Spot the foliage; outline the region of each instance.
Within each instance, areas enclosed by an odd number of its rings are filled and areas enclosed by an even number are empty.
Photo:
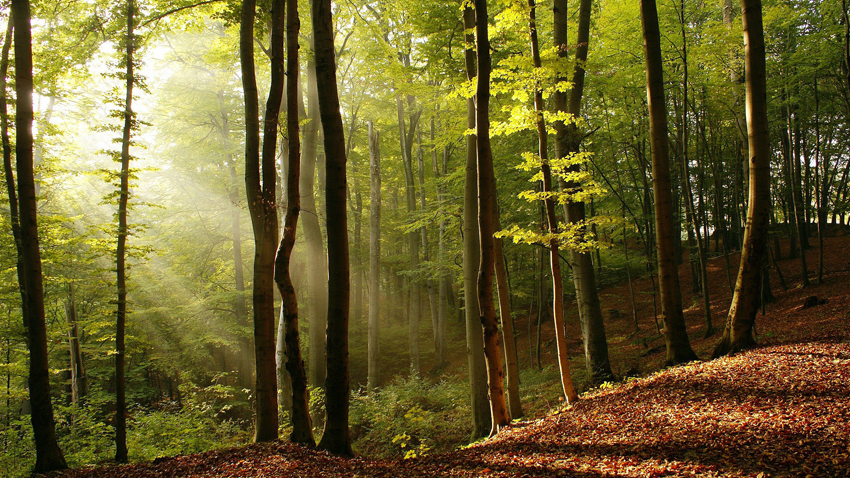
[[[463,383],[442,381],[431,382],[425,378],[415,377],[399,379],[373,393],[360,392],[352,397],[351,425],[354,432],[353,445],[359,453],[390,458],[410,458],[434,452],[450,450],[463,443],[468,437],[466,421],[469,406],[465,399]]]

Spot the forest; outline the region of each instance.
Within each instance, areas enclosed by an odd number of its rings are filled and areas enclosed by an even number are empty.
[[[487,476],[847,476],[850,462],[850,14],[846,0],[342,0],[53,0],[0,1],[0,123],[4,168],[0,199],[0,475],[5,476]]]

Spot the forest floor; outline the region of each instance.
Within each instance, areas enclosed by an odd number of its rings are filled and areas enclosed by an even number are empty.
[[[759,348],[732,356],[658,371],[665,354],[651,318],[652,302],[646,293],[637,298],[641,332],[635,334],[626,284],[602,290],[612,361],[619,376],[637,372],[645,376],[587,391],[578,403],[541,418],[515,422],[495,437],[456,451],[403,460],[344,459],[281,442],[162,459],[142,464],[75,469],[60,475],[64,478],[93,477],[336,477],[479,477],[566,476],[582,478],[616,476],[647,477],[673,476],[728,477],[850,477],[850,252],[850,237],[826,238],[824,284],[800,288],[800,260],[789,259],[778,261],[788,289],[780,288],[775,268],[771,272],[775,300],[757,319]],[[730,298],[723,257],[710,261],[711,302],[715,328],[722,329]],[[701,357],[708,358],[718,335],[704,339],[703,311],[696,305],[685,311],[693,347]],[[688,299],[690,276],[686,263],[681,270],[683,295]],[[817,247],[807,253],[810,278],[817,269]],[[812,307],[802,307],[807,297],[817,296],[821,303]],[[648,291],[649,279],[635,282],[635,291]],[[730,255],[730,264],[737,264],[738,255]],[[574,359],[574,370],[584,364]]]

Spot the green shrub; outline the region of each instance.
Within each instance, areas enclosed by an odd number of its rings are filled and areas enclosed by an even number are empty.
[[[466,383],[441,381],[434,383],[419,377],[398,380],[371,394],[360,392],[353,395],[351,403],[351,424],[355,448],[358,453],[385,458],[407,458],[433,452],[449,451],[469,441],[469,406],[466,398],[468,394]]]

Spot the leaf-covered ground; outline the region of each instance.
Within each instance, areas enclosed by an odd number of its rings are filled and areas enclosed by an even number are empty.
[[[72,470],[62,477],[286,477],[425,477],[442,476],[475,477],[569,476],[580,477],[629,476],[639,477],[688,476],[766,477],[771,476],[828,477],[850,476],[850,345],[837,337],[825,337],[816,342],[769,346],[723,359],[671,369],[612,388],[598,390],[559,414],[534,421],[517,423],[493,439],[456,452],[400,461],[337,458],[284,443],[269,444],[166,459],[151,464]]]
[[[562,476],[586,478],[616,476],[639,477],[684,476],[715,477],[850,477],[850,254],[846,253],[850,240],[842,237],[827,239],[824,284],[799,289],[799,263],[794,260],[779,261],[789,289],[782,290],[773,272],[775,303],[766,306],[766,315],[758,317],[759,348],[727,358],[669,369],[613,387],[590,391],[579,403],[549,417],[517,423],[490,440],[453,452],[400,461],[340,458],[280,442],[164,459],[152,463],[69,470],[62,478],[103,477],[438,477],[485,477]],[[642,333],[629,338],[630,314],[605,322],[611,333],[612,361],[625,368],[631,359],[642,370],[650,370],[663,360],[663,350],[656,351],[633,337],[652,336],[645,313],[652,305],[642,298]],[[721,258],[711,261],[712,308],[716,327],[722,327],[730,297]],[[702,312],[694,307],[686,312],[692,343],[702,358],[707,356],[718,337],[702,338]],[[627,311],[625,285],[604,290],[602,296],[606,303]],[[828,302],[809,308],[801,308],[805,298],[814,295]],[[681,272],[683,294],[690,288],[685,264]],[[817,264],[817,256],[809,251],[810,272]]]

